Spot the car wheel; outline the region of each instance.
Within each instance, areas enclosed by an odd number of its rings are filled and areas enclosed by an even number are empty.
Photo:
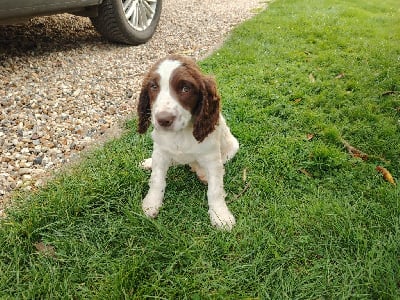
[[[98,6],[98,13],[97,17],[92,17],[91,20],[97,31],[108,40],[133,45],[137,45],[147,42],[153,35],[158,24],[160,17],[162,5],[162,0],[105,0]]]

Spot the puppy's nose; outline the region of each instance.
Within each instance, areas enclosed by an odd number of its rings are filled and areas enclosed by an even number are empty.
[[[167,127],[171,126],[174,121],[176,117],[176,116],[171,113],[167,112],[161,112],[156,115],[156,119],[158,124],[163,127]]]

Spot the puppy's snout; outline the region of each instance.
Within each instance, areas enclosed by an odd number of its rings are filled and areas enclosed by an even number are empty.
[[[173,123],[176,118],[177,117],[173,114],[169,112],[159,112],[158,114],[157,112],[156,119],[158,124],[163,127],[170,127]]]

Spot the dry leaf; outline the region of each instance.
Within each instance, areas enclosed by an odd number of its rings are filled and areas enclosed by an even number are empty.
[[[348,150],[349,154],[353,156],[353,157],[360,158],[365,161],[368,159],[368,154],[367,154],[356,148],[352,146],[346,141],[342,139],[342,142],[347,150]]]
[[[307,134],[306,139],[307,137],[307,141],[311,141],[315,136],[314,134]]]
[[[309,79],[311,83],[315,83],[315,78],[313,74],[311,72],[309,75]]]
[[[389,171],[385,168],[381,166],[377,166],[376,169],[378,172],[382,173],[385,180],[394,185],[396,185],[396,184],[393,177]]]
[[[243,182],[246,182],[247,180],[247,170],[245,167],[243,170],[242,178]]]
[[[49,245],[45,245],[43,242],[38,242],[33,244],[36,249],[39,253],[53,257],[55,257],[56,256],[54,247]]]
[[[335,78],[337,79],[340,79],[345,77],[345,74],[343,73],[338,74]]]
[[[294,100],[294,103],[297,104],[301,102],[302,100],[302,98],[298,98]]]
[[[305,169],[300,169],[299,171],[308,177],[312,178],[313,177],[311,173],[310,173]]]

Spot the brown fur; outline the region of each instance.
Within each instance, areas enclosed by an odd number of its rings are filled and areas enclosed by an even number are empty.
[[[220,97],[217,92],[215,80],[213,78],[203,76],[204,87],[201,91],[201,100],[200,104],[194,113],[193,134],[197,141],[202,142],[214,129],[218,122],[220,111]]]
[[[152,84],[156,84],[159,80],[159,76],[154,73],[155,65],[146,76],[143,82],[139,98],[139,104],[138,102],[137,112],[139,117],[138,128],[138,132],[141,134],[145,133],[149,127],[151,122],[151,102],[157,97],[158,91],[151,88]]]
[[[147,88],[143,89],[143,87],[139,97],[139,103],[137,108],[137,112],[139,117],[138,128],[138,132],[141,134],[145,133],[150,125],[151,110],[150,105],[150,100],[149,95],[147,91]]]

